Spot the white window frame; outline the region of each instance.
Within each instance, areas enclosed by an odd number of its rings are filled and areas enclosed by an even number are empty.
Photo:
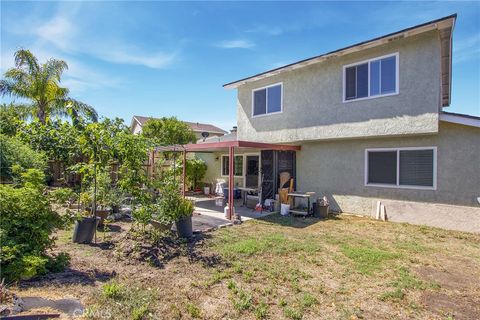
[[[362,61],[349,64],[343,66],[342,79],[343,77],[342,84],[342,99],[343,103],[347,103],[377,98],[391,96],[399,94],[399,53],[395,52],[387,55],[377,57]],[[384,94],[379,94],[371,96],[370,93],[370,62],[387,58],[395,56],[395,92]],[[346,100],[346,69],[350,67],[361,65],[367,63],[368,67],[368,96],[366,97],[351,99]],[[381,81],[381,77],[379,80]]]
[[[437,146],[428,146],[426,147],[408,147],[386,148],[371,148],[365,149],[364,160],[364,186],[369,187],[377,187],[394,188],[407,189],[430,190],[437,190]],[[433,186],[423,186],[401,185],[399,184],[400,178],[400,151],[404,150],[433,150]],[[396,151],[397,157],[396,180],[396,185],[390,184],[368,183],[368,152],[372,151],[387,151]]]
[[[234,175],[234,178],[242,178],[243,180],[243,187],[247,186],[246,185],[246,157],[249,156],[258,156],[259,160],[259,170],[260,172],[261,168],[261,154],[258,152],[250,152],[252,153],[248,153],[238,154],[234,156],[237,157],[243,156],[242,172],[242,176],[237,175]],[[229,156],[229,154],[223,154],[220,156],[221,162],[220,173],[221,177],[226,177],[227,179],[230,175],[223,175],[223,162],[224,156]],[[261,178],[261,173],[259,172],[258,182],[258,184],[260,184]]]
[[[279,114],[283,112],[283,82],[280,82],[272,84],[263,87],[252,89],[251,96],[251,117],[254,118],[267,116],[277,114]],[[281,94],[280,99],[280,111],[272,112],[268,113],[268,88],[272,87],[280,85]],[[254,95],[256,91],[259,91],[264,89],[266,89],[266,113],[264,114],[254,115]]]
[[[242,175],[235,175],[235,170],[234,173],[234,177],[239,178],[245,177],[244,176],[245,162],[244,155],[242,154],[237,154],[239,155],[234,155],[234,159],[236,157],[242,157]],[[223,167],[224,157],[229,157],[229,154],[222,154],[221,157],[221,162],[220,173],[221,177],[229,177],[229,175],[224,175],[223,172]],[[234,166],[235,168],[235,165]]]

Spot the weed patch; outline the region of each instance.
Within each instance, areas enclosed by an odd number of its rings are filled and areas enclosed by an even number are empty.
[[[200,318],[201,316],[201,311],[199,307],[194,304],[190,303],[187,303],[186,306],[187,311],[192,318]]]

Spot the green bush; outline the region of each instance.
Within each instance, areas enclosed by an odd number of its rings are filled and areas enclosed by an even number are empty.
[[[195,159],[187,159],[186,166],[186,174],[187,180],[190,186],[194,189],[198,187],[199,187],[199,183],[203,178],[205,175],[207,170],[207,166],[204,160],[197,158],[193,158]]]
[[[21,179],[20,177],[21,182],[24,187],[31,188],[39,190],[43,190],[45,186],[46,177],[44,172],[42,170],[30,168],[26,170],[20,174]]]
[[[42,189],[29,187],[14,188],[14,186],[0,185],[0,242],[2,246],[0,258],[0,276],[8,281],[30,278],[47,272],[56,260],[46,255],[46,249],[52,246],[53,242],[50,234],[63,223],[61,217],[51,209],[47,199],[42,193]],[[61,258],[65,264],[65,257]]]
[[[14,181],[14,174],[12,167],[16,165],[18,169],[16,170],[20,172],[29,168],[35,168],[44,171],[47,167],[45,155],[41,152],[33,151],[28,145],[13,137],[10,137],[0,134],[0,161],[1,165],[0,172],[0,179],[3,181]]]
[[[136,222],[140,223],[141,225],[145,226],[151,221],[153,213],[154,213],[154,205],[143,205],[133,210],[132,215]]]
[[[187,199],[183,198],[179,191],[178,183],[174,182],[166,182],[161,192],[160,199],[158,203],[159,219],[170,220],[168,221],[172,222],[176,221],[184,217],[192,216],[194,209],[194,205],[192,201]]]
[[[75,192],[72,189],[68,188],[58,188],[51,191],[50,190],[49,196],[51,200],[55,202],[60,204],[64,204],[68,202],[68,201],[72,201],[75,200],[76,196]]]

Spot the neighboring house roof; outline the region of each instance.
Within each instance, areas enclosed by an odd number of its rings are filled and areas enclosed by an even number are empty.
[[[224,134],[228,132],[211,124],[198,123],[183,121],[185,123],[190,126],[191,129],[195,132],[207,132],[211,133]],[[137,116],[133,116],[131,125],[131,129],[133,129],[134,124],[136,123],[140,125],[140,127],[144,127],[142,126],[150,119],[157,119],[152,117]]]
[[[207,143],[216,142],[233,141],[237,140],[237,136],[236,132],[232,132],[221,136],[215,136],[209,137],[204,140],[200,140],[196,142],[198,143]]]
[[[451,42],[452,29],[454,25],[457,15],[453,14],[439,19],[434,20],[405,29],[369,40],[352,45],[323,54],[295,62],[278,68],[273,69],[248,77],[222,85],[228,89],[236,88],[243,84],[272,76],[284,72],[300,68],[323,61],[330,57],[340,56],[374,47],[388,43],[392,41],[408,37],[433,30],[440,30],[440,37],[442,42],[441,51],[442,93],[442,105],[447,107],[450,103],[451,83],[451,53],[452,49]]]
[[[480,117],[476,116],[463,114],[448,112],[442,111],[440,114],[440,120],[446,122],[454,123],[459,124],[476,127],[480,127]]]

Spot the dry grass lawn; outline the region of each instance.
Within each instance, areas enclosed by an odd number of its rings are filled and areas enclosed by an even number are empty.
[[[103,319],[188,319],[192,318],[211,319],[456,319],[480,319],[480,234],[471,234],[405,224],[379,222],[364,218],[343,215],[338,218],[321,221],[312,218],[308,219],[274,216],[211,232],[192,243],[174,243],[159,249],[162,259],[155,261],[138,254],[143,263],[133,259],[135,252],[141,252],[141,243],[129,249],[132,254],[129,259],[119,253],[119,248],[125,249],[123,242],[131,223],[118,223],[110,234],[110,245],[79,245],[70,243],[71,230],[59,232],[56,250],[69,252],[72,257],[71,271],[23,284],[13,289],[22,296],[77,297],[88,307],[85,317]]]

